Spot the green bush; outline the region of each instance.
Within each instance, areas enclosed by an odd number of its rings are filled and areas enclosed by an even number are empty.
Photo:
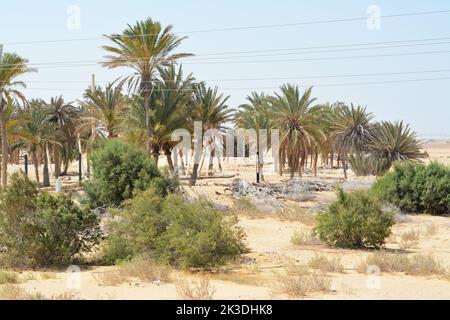
[[[323,242],[339,247],[352,248],[370,247],[377,248],[383,246],[385,240],[391,233],[391,227],[394,223],[393,212],[383,212],[381,202],[368,191],[357,191],[346,193],[341,189],[338,192],[338,199],[331,204],[326,212],[320,213],[317,217],[317,225],[315,232]]]
[[[436,162],[433,162],[427,166],[421,164],[410,162],[396,164],[392,170],[377,180],[372,190],[379,198],[392,204],[407,212],[417,213],[446,214],[450,214],[450,168]]]
[[[136,194],[133,199],[126,201],[122,209],[110,209],[114,219],[108,224],[109,234],[104,247],[104,258],[111,263],[121,260],[126,260],[142,254],[150,255],[162,262],[183,268],[195,267],[206,268],[220,265],[240,254],[246,250],[243,241],[245,237],[235,218],[226,219],[207,202],[200,202],[193,204],[188,204],[181,197],[173,195],[163,198],[152,189]]]
[[[14,266],[34,266],[55,265],[70,262],[75,256],[83,251],[88,250],[94,245],[98,243],[99,235],[98,218],[93,212],[81,209],[66,195],[53,196],[47,193],[39,193],[36,185],[21,173],[14,173],[11,178],[11,184],[0,193],[0,245],[3,249],[1,256],[2,263]]]
[[[120,140],[114,139],[101,143],[93,153],[90,158],[93,170],[91,180],[83,185],[88,196],[91,207],[114,206],[120,205],[123,201],[132,197],[135,191],[142,191],[152,187],[160,194],[165,196],[177,187],[177,181],[173,178],[169,178],[168,174],[164,174],[160,172],[153,160],[140,150]]]

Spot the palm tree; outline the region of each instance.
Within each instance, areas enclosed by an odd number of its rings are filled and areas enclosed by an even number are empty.
[[[301,168],[300,157],[304,161],[308,150],[314,141],[318,141],[323,135],[317,123],[320,114],[319,114],[316,109],[310,108],[316,99],[311,97],[312,87],[306,89],[302,95],[298,87],[290,84],[286,84],[281,87],[281,94],[275,93],[274,97],[269,98],[274,107],[274,117],[281,134],[280,143],[280,175],[282,172],[282,167],[287,157],[291,178],[293,178],[296,171],[301,175]]]
[[[143,99],[146,121],[146,127],[148,138],[147,150],[150,155],[151,149],[151,140],[153,133],[153,129],[151,125],[151,118],[154,106],[151,105],[151,97],[153,90],[153,81],[155,76],[158,72],[159,68],[169,66],[175,63],[180,59],[192,55],[185,53],[172,53],[181,43],[187,37],[178,37],[172,33],[173,26],[169,25],[163,29],[160,23],[148,18],[147,20],[137,22],[134,26],[130,25],[124,30],[122,34],[114,34],[106,37],[113,42],[113,46],[103,46],[104,49],[112,55],[106,56],[107,61],[102,64],[108,68],[127,67],[132,68],[136,73],[125,78],[129,83],[131,87],[138,88],[139,92]]]
[[[46,107],[46,103],[42,100],[32,100],[21,113],[21,118],[25,119],[22,129],[22,138],[25,142],[31,155],[31,159],[34,165],[35,175],[37,183],[40,184],[39,166],[40,164],[38,159],[37,152],[40,151],[43,155],[44,161],[43,184],[44,187],[50,186],[48,169],[47,144],[51,143],[55,143],[54,131],[55,125],[48,121],[48,112]]]
[[[219,94],[217,86],[214,88],[206,87],[204,83],[199,83],[194,90],[192,117],[193,121],[202,121],[203,132],[210,129],[216,129],[222,132],[225,128],[224,124],[232,119],[232,110],[228,107],[226,103],[229,98],[229,96],[224,97],[223,94]],[[197,153],[194,156],[194,163],[189,185],[195,185],[197,178],[198,171],[201,154],[199,148],[195,148]],[[210,157],[214,158],[214,149],[213,147]],[[208,141],[205,143],[210,144],[215,141]]]
[[[237,127],[245,129],[252,129],[256,130],[256,136],[257,140],[256,143],[258,150],[258,172],[260,172],[262,181],[264,181],[263,166],[263,154],[259,152],[260,140],[260,130],[270,130],[274,125],[274,121],[273,112],[267,99],[267,95],[263,93],[259,94],[256,92],[252,92],[251,95],[246,98],[249,103],[240,105],[235,115],[235,122]],[[267,147],[270,148],[270,140],[269,138]]]
[[[194,79],[190,73],[185,79],[183,76],[182,65],[177,69],[173,66],[169,67],[159,71],[160,75],[160,80],[156,83],[154,94],[156,98],[155,104],[155,109],[151,118],[152,126],[154,129],[152,140],[152,153],[157,164],[161,149],[165,154],[170,170],[174,173],[174,166],[172,160],[172,148],[178,143],[171,141],[171,135],[174,130],[183,128],[188,129],[189,125],[189,109],[191,106],[192,98],[194,91]]]
[[[78,133],[91,132],[94,130],[107,133],[108,138],[113,138],[118,137],[121,128],[123,113],[127,106],[128,106],[129,100],[126,96],[122,94],[122,83],[114,87],[114,84],[107,84],[105,90],[98,86],[94,88],[90,87],[85,91],[84,96],[85,101],[82,101],[83,113],[79,122]]]
[[[51,98],[50,103],[42,105],[45,107],[48,117],[48,121],[54,125],[55,130],[56,143],[52,144],[53,151],[54,171],[54,177],[57,178],[61,175],[61,156],[63,156],[65,167],[64,173],[65,175],[71,158],[72,150],[76,146],[75,125],[76,121],[79,116],[79,111],[70,103],[65,103],[63,96]]]
[[[17,80],[18,77],[27,73],[35,71],[35,69],[28,67],[28,60],[21,57],[14,53],[4,53],[0,52],[0,129],[2,133],[1,139],[2,143],[1,184],[5,188],[7,184],[8,147],[8,143],[4,113],[9,105],[11,105],[14,98],[17,98],[21,100],[25,100],[25,98],[18,88],[22,87],[22,88],[26,87],[25,83]]]
[[[382,123],[377,125],[373,139],[369,146],[370,154],[376,159],[382,160],[385,165],[384,170],[388,170],[394,161],[414,160],[418,160],[427,156],[426,152],[422,152],[420,143],[415,132],[410,129],[409,125],[403,123],[403,121],[389,122],[383,121]]]
[[[333,127],[333,134],[334,144],[341,154],[345,179],[347,179],[347,161],[349,152],[361,152],[367,149],[368,145],[372,140],[374,135],[374,128],[371,122],[374,117],[372,113],[366,111],[366,108],[361,106],[354,107],[352,103],[351,107],[342,104],[336,107],[336,118]]]

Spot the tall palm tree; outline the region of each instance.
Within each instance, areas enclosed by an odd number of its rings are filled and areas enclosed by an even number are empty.
[[[92,132],[92,129],[107,133],[108,138],[113,138],[118,137],[121,128],[123,113],[127,106],[128,106],[129,100],[122,92],[122,84],[115,86],[111,83],[106,85],[105,90],[98,86],[94,88],[91,87],[86,90],[84,94],[84,101],[82,102],[83,112],[78,127],[78,132]]]
[[[48,121],[48,111],[46,107],[46,103],[42,100],[32,100],[21,113],[21,118],[25,119],[22,129],[22,138],[25,142],[31,155],[31,159],[34,165],[35,175],[37,183],[40,184],[39,165],[40,165],[37,154],[40,151],[44,159],[43,186],[46,187],[50,185],[48,165],[47,144],[56,143],[55,132],[55,124]]]
[[[372,123],[373,113],[367,112],[366,107],[358,106],[354,108],[353,104],[349,107],[343,104],[336,107],[336,118],[333,127],[333,137],[335,146],[339,151],[342,157],[343,166],[345,179],[347,179],[347,161],[349,152],[362,152],[367,149],[368,145],[372,140],[374,136],[374,128]]]
[[[8,150],[8,142],[5,119],[5,112],[9,105],[10,107],[14,98],[25,100],[24,96],[19,89],[26,87],[25,83],[17,80],[17,78],[29,72],[35,71],[35,69],[28,67],[28,59],[25,59],[14,53],[3,53],[0,49],[0,124],[2,148],[1,177],[1,185],[6,188],[7,182]]]
[[[288,165],[289,165],[291,179],[297,170],[301,176],[301,171],[300,158],[305,159],[308,150],[314,141],[318,141],[324,135],[317,124],[317,120],[320,115],[317,110],[312,108],[312,105],[316,99],[311,97],[312,91],[312,87],[306,89],[302,95],[298,87],[290,84],[286,84],[281,87],[281,94],[275,93],[274,97],[269,98],[274,107],[274,117],[281,134],[280,143],[280,175],[282,172],[282,167],[287,158]]]
[[[184,79],[182,65],[177,69],[173,66],[160,70],[160,80],[156,83],[154,94],[156,98],[154,112],[151,118],[152,126],[154,129],[152,140],[152,152],[157,164],[161,149],[164,152],[170,169],[174,172],[174,166],[172,160],[172,148],[178,143],[171,141],[171,135],[174,130],[183,128],[188,129],[189,125],[189,118],[188,116],[194,91],[194,79],[190,73]]]
[[[202,121],[203,132],[210,129],[216,129],[222,131],[225,129],[225,124],[232,119],[233,114],[233,110],[230,109],[226,103],[229,97],[218,93],[218,87],[213,88],[207,87],[204,83],[200,83],[196,87],[194,91],[192,117],[193,121]],[[197,177],[200,159],[201,154],[199,148],[196,148],[196,153],[194,156],[194,163],[190,180],[190,185],[195,185]],[[205,143],[209,144],[214,141],[208,141]],[[211,153],[211,157],[215,156]],[[215,152],[213,148],[212,153]]]
[[[153,129],[151,125],[151,118],[154,106],[151,105],[151,97],[153,90],[153,80],[160,67],[166,67],[175,63],[180,59],[192,55],[185,53],[172,53],[186,37],[178,37],[172,32],[173,26],[168,24],[164,29],[160,23],[149,18],[143,21],[138,21],[134,26],[130,25],[124,30],[122,34],[114,34],[106,37],[113,42],[113,45],[102,47],[112,55],[106,56],[107,61],[102,64],[109,68],[128,67],[134,70],[134,74],[126,78],[131,86],[138,89],[144,103],[146,120],[146,127],[148,138],[148,143],[147,148],[149,155],[151,151],[151,138],[153,134]]]
[[[262,181],[264,181],[263,166],[263,154],[259,152],[260,140],[260,130],[270,130],[274,125],[274,121],[273,110],[272,110],[266,94],[262,93],[252,92],[246,99],[248,103],[240,105],[235,115],[235,122],[237,127],[245,129],[252,129],[256,130],[256,143],[258,150],[258,171],[260,172]],[[267,147],[270,148],[270,140],[269,138]]]
[[[61,175],[61,157],[62,155],[65,165],[65,172],[67,169],[68,164],[71,159],[70,155],[72,154],[71,149],[75,148],[76,144],[75,125],[76,121],[79,116],[79,110],[70,103],[65,103],[63,96],[58,97],[52,97],[49,104],[44,104],[48,117],[48,121],[54,125],[55,130],[55,137],[58,137],[57,142],[52,145],[53,150],[54,172],[54,177],[57,178]]]
[[[427,153],[421,151],[421,145],[415,132],[411,130],[408,124],[404,124],[403,121],[391,122],[384,121],[377,125],[374,136],[369,146],[369,151],[372,156],[377,159],[382,159],[385,165],[384,170],[388,170],[394,161],[414,160],[418,160],[427,156]]]

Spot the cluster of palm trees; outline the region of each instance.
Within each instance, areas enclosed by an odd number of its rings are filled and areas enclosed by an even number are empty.
[[[420,143],[415,133],[401,121],[397,122],[374,122],[372,113],[368,112],[365,107],[352,105],[348,106],[343,103],[327,104],[315,104],[316,99],[312,97],[312,87],[307,89],[302,93],[297,86],[289,84],[281,86],[280,93],[269,96],[263,93],[259,94],[254,92],[247,97],[248,103],[240,106],[235,116],[236,124],[245,128],[274,128],[280,130],[279,162],[279,174],[287,167],[292,178],[297,173],[302,176],[302,171],[309,164],[316,176],[319,157],[323,163],[333,167],[334,160],[343,167],[346,180],[349,162],[356,174],[382,174],[391,167],[393,162],[405,160],[417,160],[426,156],[421,150]]]
[[[185,74],[178,60],[192,55],[187,53],[174,53],[185,38],[176,36],[172,31],[172,26],[162,27],[160,23],[148,19],[129,26],[122,33],[106,36],[112,43],[102,48],[108,53],[102,65],[108,68],[127,68],[131,70],[131,74],[104,86],[91,85],[85,92],[82,99],[76,103],[66,103],[62,97],[56,97],[47,102],[35,99],[28,101],[20,90],[25,84],[17,80],[22,75],[36,70],[28,66],[28,61],[15,54],[5,53],[0,56],[0,121],[2,153],[2,186],[6,186],[8,162],[17,162],[21,151],[29,154],[35,167],[35,178],[44,186],[49,186],[51,173],[56,177],[67,174],[70,162],[80,153],[90,153],[97,139],[118,137],[144,150],[157,161],[161,155],[165,155],[171,171],[176,170],[171,158],[176,143],[170,139],[173,130],[182,128],[193,131],[195,121],[202,121],[203,130],[214,129],[221,131],[233,124],[241,128],[264,129],[279,129],[281,133],[279,157],[280,173],[287,168],[292,176],[300,174],[309,163],[316,174],[319,158],[325,163],[333,165],[335,155],[346,173],[348,162],[366,162],[370,159],[383,159],[383,169],[396,160],[421,158],[420,146],[413,132],[401,123],[373,123],[371,114],[361,107],[346,106],[340,103],[329,105],[315,104],[311,87],[302,93],[296,85],[283,85],[279,92],[272,95],[253,93],[247,98],[248,102],[234,110],[227,105],[228,97],[194,78],[192,74]],[[196,161],[191,169],[191,184],[195,184],[199,165]],[[210,159],[214,158],[215,149],[210,149]],[[38,169],[43,164],[42,182]]]

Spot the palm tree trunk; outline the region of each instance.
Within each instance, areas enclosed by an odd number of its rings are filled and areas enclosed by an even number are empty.
[[[164,152],[168,163],[169,168],[172,173],[175,171],[174,165],[172,159],[172,153],[170,149],[171,148],[165,148]]]
[[[344,175],[345,180],[347,180],[347,152],[344,152],[343,156],[342,157],[342,163],[343,167]]]
[[[6,187],[7,185],[7,179],[8,157],[8,142],[6,128],[6,122],[4,116],[4,112],[0,110],[0,127],[1,131],[2,153],[1,174],[1,183],[2,187]]]
[[[48,162],[48,157],[46,145],[44,145],[43,152],[44,163],[43,172],[43,187],[49,187],[50,185],[49,171]]]
[[[57,178],[61,175],[61,161],[60,152],[60,148],[59,146],[55,144],[53,147],[54,165],[54,177]]]
[[[31,150],[31,154],[33,165],[34,163],[35,177],[36,181],[38,185],[40,185],[39,170],[39,164],[37,159],[36,146],[33,146]]]
[[[296,163],[295,159],[295,155],[294,151],[291,155],[290,164],[290,177],[291,179],[294,178],[295,173],[296,169],[295,163]]]
[[[192,186],[194,186],[196,183],[197,177],[197,173],[199,165],[198,163],[194,163],[191,176],[189,181],[189,185]]]
[[[314,153],[313,166],[314,176],[317,177],[317,167],[318,159],[319,155],[317,151]]]

